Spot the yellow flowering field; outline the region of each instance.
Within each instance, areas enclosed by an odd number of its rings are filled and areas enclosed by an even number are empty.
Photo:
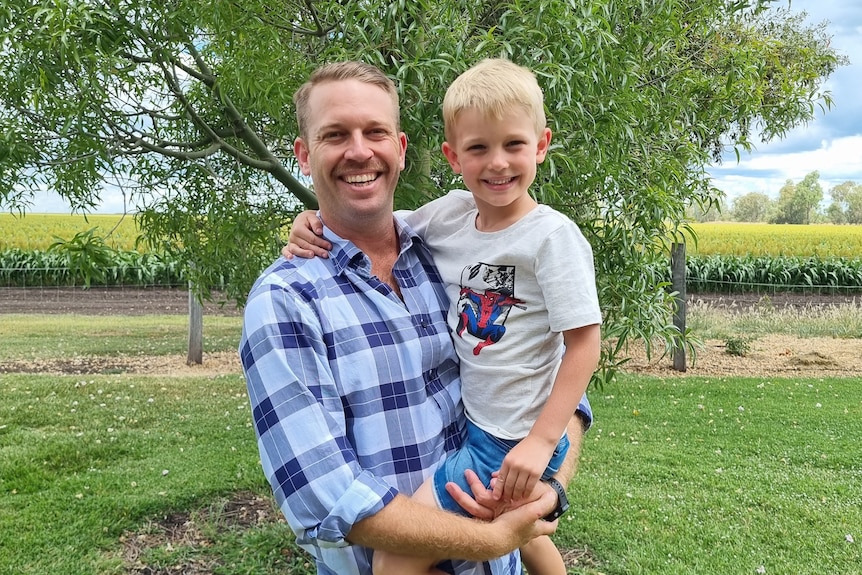
[[[0,213],[0,251],[13,248],[28,250],[45,250],[56,241],[56,236],[68,241],[77,233],[86,231],[94,227],[98,228],[96,233],[103,236],[110,234],[105,240],[107,245],[122,250],[134,250],[138,231],[132,215],[80,215],[28,213],[21,217],[8,213]]]
[[[857,258],[862,257],[862,226],[856,225],[811,224],[801,225],[725,222],[691,224],[697,236],[697,245],[688,238],[686,248],[687,254],[694,255],[775,256],[828,257]]]

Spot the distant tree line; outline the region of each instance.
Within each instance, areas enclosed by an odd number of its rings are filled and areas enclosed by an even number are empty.
[[[820,183],[818,170],[808,174],[798,183],[788,179],[779,191],[778,198],[774,199],[762,192],[752,192],[734,199],[729,205],[724,201],[706,211],[690,210],[688,215],[691,220],[702,222],[725,220],[787,224],[831,223],[836,224],[862,224],[862,184],[851,181],[844,182],[832,188],[829,192],[830,200],[828,204],[824,204],[824,191]]]

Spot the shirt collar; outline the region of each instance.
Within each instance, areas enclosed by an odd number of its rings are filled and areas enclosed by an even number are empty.
[[[370,274],[370,262],[362,251],[351,241],[341,237],[334,232],[323,223],[323,237],[331,243],[330,259],[335,267],[335,271],[339,274],[352,265],[359,268],[366,268]],[[414,244],[423,244],[422,238],[400,217],[393,214],[394,223],[398,234],[400,245],[399,257],[412,248]]]

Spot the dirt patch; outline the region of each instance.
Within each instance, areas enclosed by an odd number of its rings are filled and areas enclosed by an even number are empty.
[[[204,377],[231,374],[241,374],[241,366],[237,352],[233,351],[205,353],[202,364],[187,364],[185,355],[144,356],[140,355],[107,357],[103,356],[81,356],[76,358],[0,361],[0,373],[80,374],[134,374],[176,377]]]
[[[631,360],[625,367],[626,371],[659,375],[673,375],[712,376],[716,375],[766,377],[843,377],[862,376],[862,339],[802,338],[772,334],[750,341],[750,350],[743,355],[736,355],[729,353],[725,342],[718,340],[707,340],[702,348],[697,349],[695,357],[687,357],[687,368],[684,374],[673,369],[672,357],[655,358],[648,362],[643,345],[634,345],[629,348]]]
[[[34,287],[32,288],[0,288],[0,313],[69,314],[104,316],[109,315],[149,315],[154,314],[183,315],[188,313],[189,294],[187,290],[178,288],[160,288],[94,287],[89,289],[48,287]],[[204,302],[204,315],[238,316],[242,314],[242,309],[237,307],[234,303],[224,302],[220,293],[214,292],[214,302]]]
[[[219,559],[219,554],[210,550],[217,549],[219,538],[226,533],[257,528],[271,524],[281,523],[285,525],[286,537],[291,536],[282,515],[271,498],[243,492],[217,502],[206,509],[190,512],[174,513],[148,521],[138,531],[127,531],[120,537],[124,573],[128,575],[209,575],[223,566]],[[600,561],[593,551],[584,546],[570,549],[559,549],[567,568],[599,567]],[[311,573],[311,558],[303,551],[294,547],[286,547],[281,550],[280,560],[287,563],[300,562],[307,571]]]
[[[149,521],[138,531],[124,533],[120,538],[125,573],[132,575],[211,575],[221,564],[217,554],[208,551],[217,546],[219,538],[229,532],[247,530],[269,524],[286,523],[272,500],[252,493],[238,493],[229,498],[221,500],[207,508],[191,512],[174,513]],[[152,555],[158,555],[158,560],[150,560]]]

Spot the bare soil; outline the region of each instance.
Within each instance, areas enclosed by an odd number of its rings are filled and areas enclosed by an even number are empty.
[[[642,345],[633,345],[628,349],[631,360],[625,367],[626,371],[664,376],[721,376],[742,375],[776,377],[862,376],[862,339],[810,338],[803,339],[781,335],[770,335],[751,342],[749,351],[743,356],[729,354],[723,341],[707,340],[694,356],[688,354],[686,372],[674,371],[672,358],[655,355],[648,361]],[[0,313],[18,313],[106,315],[187,314],[189,293],[183,289],[95,288],[89,290],[66,288],[0,289]],[[237,354],[231,351],[204,355],[203,365],[187,365],[185,355],[145,357],[140,356],[86,357],[73,359],[0,363],[0,372],[59,373],[135,373],[177,376],[215,375],[241,372]],[[770,294],[770,304],[776,308],[797,308],[843,304],[862,305],[862,298],[797,294]],[[734,294],[730,295],[692,294],[689,299],[729,308],[741,313],[760,302],[763,296],[756,294]],[[205,315],[237,316],[243,312],[233,304],[204,303]]]

